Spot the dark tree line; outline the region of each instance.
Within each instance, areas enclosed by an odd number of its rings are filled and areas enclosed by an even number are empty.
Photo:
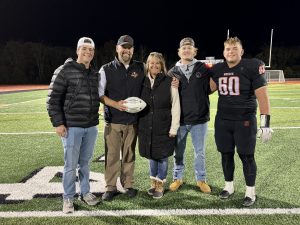
[[[11,41],[0,47],[0,84],[47,84],[50,82],[53,72],[59,65],[63,64],[66,59],[70,57],[76,59],[76,54],[75,49],[66,47],[58,47],[48,46],[42,43],[35,43],[29,42],[23,43]],[[296,77],[300,78],[300,46],[292,48],[274,47],[272,53],[272,69],[283,69],[286,77]],[[115,42],[111,41],[108,41],[102,47],[97,46],[93,62],[94,68],[99,69],[104,64],[112,60],[115,55]],[[135,58],[144,62],[149,53],[148,49],[144,46],[141,46],[137,49],[135,49]],[[266,46],[256,57],[268,62],[269,54],[269,50]],[[167,66],[172,66],[175,62],[172,58],[167,55],[165,55]]]
[[[0,84],[49,84],[53,73],[56,68],[64,63],[66,59],[70,58],[77,59],[76,50],[72,48],[62,47],[53,47],[40,43],[35,43],[29,42],[23,43],[13,41],[7,42],[4,46],[0,46]],[[98,70],[104,64],[112,60],[115,55],[115,43],[112,41],[108,41],[103,46],[97,47],[92,64]],[[139,48],[135,56],[141,60],[143,60],[145,48],[141,47]],[[141,51],[142,55],[139,55]]]
[[[300,78],[300,46],[296,46],[294,47],[273,47],[272,51],[271,64],[271,69],[276,70],[283,70],[284,72],[285,78]],[[256,57],[261,59],[267,64],[268,64],[269,56],[269,47],[263,47],[261,51]]]

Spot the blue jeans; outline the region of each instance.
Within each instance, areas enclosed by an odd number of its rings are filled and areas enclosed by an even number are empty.
[[[150,178],[157,178],[162,181],[165,181],[167,176],[168,166],[168,158],[164,158],[164,159],[155,160],[151,159],[149,160],[150,170]]]
[[[195,175],[196,181],[206,181],[205,151],[206,139],[208,128],[208,124],[207,122],[203,124],[189,125],[184,125],[179,127],[177,134],[177,141],[175,149],[173,175],[173,179],[183,179],[185,166],[185,153],[187,137],[188,133],[190,132],[192,140],[194,151],[194,165]]]
[[[65,199],[73,199],[76,192],[76,169],[78,168],[79,181],[80,187],[80,194],[83,195],[87,194],[90,190],[89,179],[90,170],[89,169],[89,163],[92,158],[95,144],[98,132],[97,126],[87,128],[73,127],[67,128],[67,137],[61,137],[64,149],[64,161],[63,180],[62,180],[64,192],[63,197]]]

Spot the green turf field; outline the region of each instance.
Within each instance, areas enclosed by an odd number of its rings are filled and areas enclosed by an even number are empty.
[[[298,209],[297,213],[261,215],[252,214],[248,215],[216,215],[146,216],[133,216],[117,217],[111,216],[59,217],[39,218],[35,217],[17,218],[5,218],[1,216],[3,212],[33,212],[38,211],[61,212],[62,208],[62,200],[60,195],[35,197],[31,200],[19,201],[9,201],[5,200],[7,196],[1,192],[1,185],[20,183],[33,172],[44,167],[53,166],[63,166],[63,152],[60,140],[53,131],[46,110],[46,101],[47,91],[36,91],[5,94],[0,94],[0,153],[1,157],[0,172],[0,224],[115,224],[119,223],[126,224],[299,224],[300,192],[300,140],[299,136],[300,126],[300,84],[273,84],[268,86],[271,103],[271,126],[274,130],[273,137],[270,143],[264,144],[258,141],[256,151],[256,156],[258,171],[256,184],[257,202],[249,209],[257,209],[257,213],[264,209]],[[193,168],[193,153],[190,138],[188,142],[186,164],[185,184],[178,192],[172,193],[167,191],[162,199],[156,200],[149,197],[146,192],[149,187],[148,163],[146,159],[139,157],[137,150],[135,179],[139,194],[135,199],[129,199],[123,195],[118,195],[114,201],[102,203],[95,207],[87,206],[78,201],[75,202],[78,211],[92,211],[116,212],[113,210],[158,210],[182,210],[186,209],[195,210],[231,209],[236,210],[242,209],[241,202],[244,196],[245,187],[241,164],[238,157],[236,161],[235,184],[235,193],[230,200],[222,201],[218,200],[218,193],[222,190],[224,181],[221,169],[220,156],[215,147],[213,136],[213,123],[216,110],[217,94],[211,95],[211,117],[209,135],[207,141],[206,159],[208,183],[212,186],[212,193],[208,195],[199,192],[195,184]],[[94,158],[104,153],[103,142],[103,118],[100,116],[99,136]],[[103,174],[105,164],[97,162],[91,162],[91,171]],[[172,160],[170,157],[170,163],[167,187],[172,179]],[[60,178],[55,178],[50,182],[60,182]],[[26,192],[20,188],[19,193]],[[42,183],[39,188],[44,188]]]

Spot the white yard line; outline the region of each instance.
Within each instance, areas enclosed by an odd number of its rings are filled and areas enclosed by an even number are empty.
[[[22,114],[20,115],[27,114],[47,114],[47,111],[43,111],[45,112],[0,112],[0,115],[17,115]],[[286,106],[288,107],[280,106],[278,107],[272,107],[272,109],[299,109],[300,107],[299,105],[299,107],[295,106],[294,107],[290,106],[292,107]],[[14,104],[1,105],[3,106],[7,106],[15,104],[20,104],[18,103],[12,103]],[[211,110],[217,110],[217,108],[211,108]],[[26,102],[22,102],[20,103],[24,103]],[[26,101],[29,102],[31,101]]]
[[[300,107],[271,107],[271,109],[299,109]]]
[[[45,134],[55,134],[55,132],[46,132],[39,131],[35,132],[1,132],[0,135],[30,135]]]
[[[47,134],[57,134],[54,132],[48,132],[39,131],[35,132],[0,132],[0,135],[32,135]],[[103,131],[99,130],[98,133],[103,133]]]
[[[274,130],[280,130],[293,129],[299,129],[300,127],[270,127]]]
[[[109,216],[117,217],[130,216],[192,216],[219,215],[223,216],[230,215],[265,215],[288,214],[288,215],[295,214],[300,214],[300,208],[254,208],[252,209],[178,209],[164,210],[160,209],[128,210],[112,210],[82,211],[76,211],[72,214],[65,214],[61,211],[28,211],[10,212],[12,211],[4,212],[0,212],[0,218],[10,218],[33,217],[93,217],[100,216],[98,217]]]
[[[8,104],[3,104],[2,107],[5,106],[5,107],[8,106],[21,104],[35,101],[41,100],[45,100],[45,98],[39,98],[41,99],[36,99],[27,101],[14,103]]]
[[[35,132],[0,132],[0,135],[31,135],[48,134],[55,134],[55,132],[48,132],[39,131]],[[296,129],[300,129],[300,127],[272,127],[273,130],[283,130]],[[103,131],[101,130],[97,131],[100,133],[103,133]],[[209,130],[214,130],[213,128],[209,128]]]
[[[0,113],[0,115],[17,115],[30,114],[28,115],[33,114],[47,114],[46,110],[45,112],[22,112],[18,113],[12,112],[4,112]]]

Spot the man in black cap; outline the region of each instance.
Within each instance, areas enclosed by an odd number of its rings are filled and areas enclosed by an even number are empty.
[[[116,47],[117,55],[114,60],[102,66],[100,70],[101,81],[99,87],[99,93],[101,101],[105,106],[105,121],[106,121],[104,134],[105,142],[105,170],[106,192],[103,194],[102,199],[108,201],[113,199],[117,192],[116,183],[120,172],[120,177],[121,183],[129,197],[135,197],[138,191],[133,188],[134,180],[135,149],[137,138],[137,114],[127,113],[125,110],[124,99],[131,97],[140,97],[142,85],[145,75],[143,62],[132,60],[134,49],[134,41],[132,37],[128,35],[123,35],[118,40]],[[120,163],[120,150],[122,159]]]

